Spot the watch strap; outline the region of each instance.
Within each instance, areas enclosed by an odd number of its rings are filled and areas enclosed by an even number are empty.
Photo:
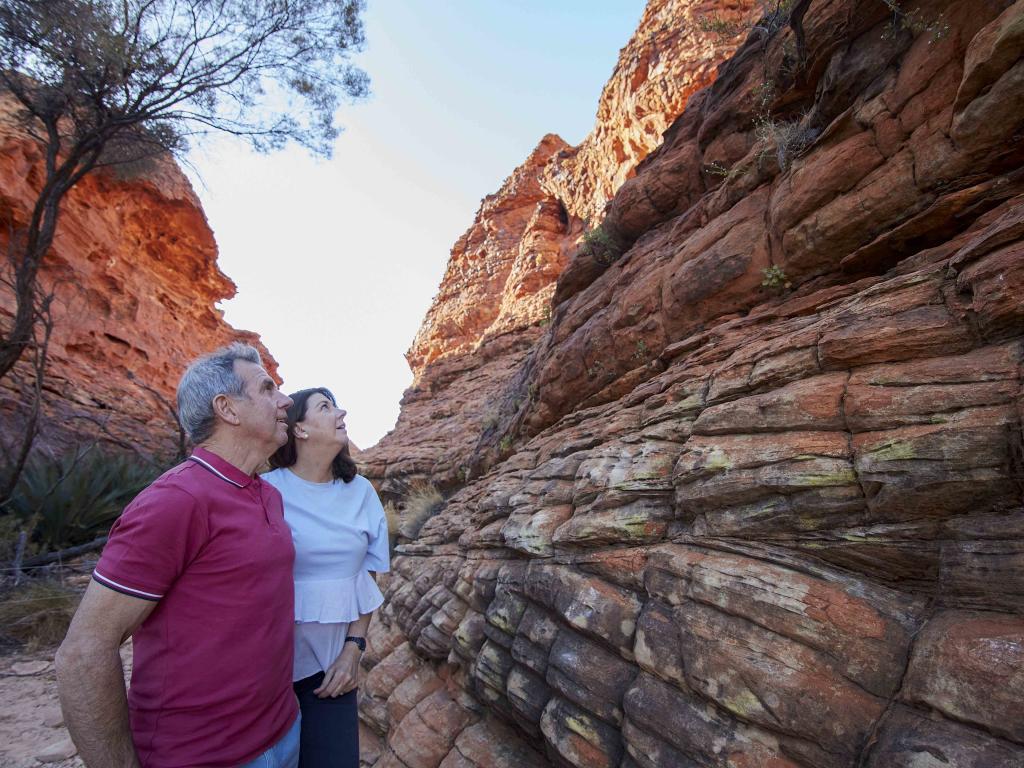
[[[346,636],[345,642],[354,642],[361,652],[365,652],[366,648],[366,642],[365,638],[361,637],[350,636]]]

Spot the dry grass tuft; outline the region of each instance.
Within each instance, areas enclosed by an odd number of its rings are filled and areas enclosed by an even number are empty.
[[[420,530],[427,520],[438,512],[444,504],[444,497],[437,488],[426,482],[420,482],[412,486],[404,502],[398,527],[398,533],[406,539],[413,540],[418,536]]]
[[[81,592],[54,581],[40,581],[30,582],[7,590],[0,595],[0,631],[6,640],[13,641],[24,646],[30,651],[55,646],[62,641],[81,598]]]

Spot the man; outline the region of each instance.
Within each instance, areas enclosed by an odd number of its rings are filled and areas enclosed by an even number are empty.
[[[83,759],[90,768],[226,768],[253,764],[281,768],[297,766],[299,724],[291,680],[293,645],[293,548],[279,493],[254,473],[287,438],[286,410],[291,403],[263,368],[255,348],[235,343],[194,362],[184,374],[177,392],[179,416],[196,449],[190,458],[159,478],[127,507],[115,526],[55,661],[64,718]],[[128,636],[133,636],[134,666],[129,693],[125,691],[118,649]]]

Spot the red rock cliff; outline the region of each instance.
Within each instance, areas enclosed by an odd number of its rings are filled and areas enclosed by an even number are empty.
[[[626,768],[695,766],[1011,768],[1024,762],[1024,435],[1024,1],[885,3],[874,0],[793,2],[790,17],[762,18],[712,84],[692,96],[657,148],[615,192],[602,226],[623,245],[617,259],[574,254],[557,280],[550,323],[500,383],[481,379],[497,412],[493,426],[473,438],[476,461],[414,541],[400,544],[383,606],[371,627],[361,704],[365,762],[384,768],[559,766]],[[459,455],[466,437],[438,432],[438,444],[418,443],[418,456]],[[475,376],[471,353],[460,357],[465,382]],[[386,466],[393,486],[401,480],[396,458]],[[417,466],[444,478],[446,463]],[[401,455],[400,429],[387,450]]]
[[[215,303],[234,295],[235,285],[216,267],[217,248],[206,218],[187,180],[171,161],[161,161],[142,176],[123,180],[102,171],[89,175],[73,189],[64,202],[55,243],[47,259],[42,280],[57,287],[43,421],[38,448],[59,451],[69,444],[101,438],[155,453],[174,452],[177,430],[160,398],[171,403],[181,374],[190,359],[236,338],[259,346],[272,370],[277,366],[253,333],[235,330],[225,322]],[[6,248],[8,225],[24,223],[41,181],[41,154],[6,112],[0,122],[0,215],[5,223],[0,232],[0,247]],[[0,410],[6,438],[18,431],[25,399],[15,376],[0,381]],[[0,318],[11,318],[13,296],[0,290]],[[16,369],[24,381],[25,365]]]
[[[485,198],[470,229],[455,243],[440,289],[407,355],[415,379],[406,394],[395,430],[360,457],[372,476],[400,479],[384,488],[399,491],[409,477],[429,475],[442,484],[459,481],[475,465],[479,442],[495,437],[504,385],[513,376],[549,321],[552,295],[588,219],[597,215],[637,164],[659,144],[662,131],[681,113],[690,95],[713,80],[714,67],[734,51],[742,37],[709,30],[707,21],[737,22],[751,18],[752,0],[719,3],[684,0],[656,0],[649,4],[633,37],[622,51],[612,76],[602,92],[594,131],[576,148],[554,135],[545,136],[526,161],[509,176],[497,192]]]

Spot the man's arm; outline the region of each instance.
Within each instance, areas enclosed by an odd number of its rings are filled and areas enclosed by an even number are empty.
[[[55,659],[57,678],[61,704],[67,726],[87,766],[95,768],[138,768],[139,763],[131,738],[123,673],[118,649],[154,609],[158,603],[120,593],[91,581]]]

